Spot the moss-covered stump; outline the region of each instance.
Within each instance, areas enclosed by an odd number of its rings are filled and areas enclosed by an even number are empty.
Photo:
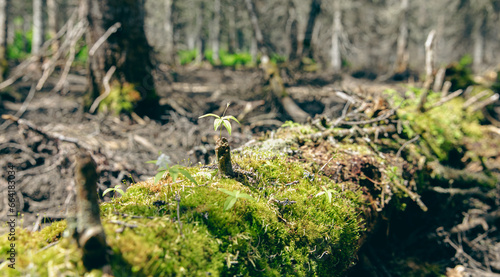
[[[313,123],[309,125],[290,123],[253,145],[232,153],[235,178],[220,177],[213,167],[193,167],[187,169],[200,185],[196,185],[186,180],[174,183],[167,179],[155,184],[152,178],[132,185],[123,196],[101,204],[101,217],[107,241],[113,252],[110,261],[114,276],[341,276],[354,262],[360,246],[383,218],[389,218],[392,212],[405,209],[406,205],[417,205],[425,211],[426,207],[418,194],[434,185],[472,186],[478,183],[447,179],[454,175],[441,169],[453,167],[457,170],[464,170],[482,161],[485,166],[490,165],[495,157],[489,157],[486,148],[484,153],[471,151],[469,146],[498,141],[485,125],[481,127],[479,114],[462,108],[464,100],[457,98],[422,114],[417,111],[418,91],[411,91],[414,97],[402,98],[392,93],[389,100],[400,109],[387,116],[377,120],[366,120],[367,124],[330,126],[331,122]],[[10,275],[85,275],[85,269],[81,260],[81,252],[66,238],[60,238],[66,224],[63,220],[38,232],[17,229],[16,242],[16,270],[7,269],[8,261],[1,263],[0,269]],[[239,198],[230,210],[223,210],[228,196],[224,191],[239,192],[251,195],[256,201]],[[498,177],[492,173],[476,178],[487,186]],[[0,250],[6,254],[10,243],[6,235],[0,238]],[[426,105],[432,105],[440,100],[431,92]],[[178,210],[182,224],[178,224]],[[102,272],[93,270],[98,275]]]

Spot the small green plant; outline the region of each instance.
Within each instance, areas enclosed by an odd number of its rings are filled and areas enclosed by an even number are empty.
[[[196,59],[198,51],[197,49],[194,49],[190,50],[180,50],[179,49],[178,54],[180,61],[181,65],[185,65],[190,63],[194,61]]]
[[[107,193],[111,192],[115,192],[115,193],[117,192],[121,194],[119,195],[123,195],[126,193],[121,189],[121,185],[117,185],[113,188],[109,188],[104,191],[102,195],[104,197]]]
[[[322,187],[323,191],[319,192],[315,197],[322,196],[320,195],[326,194],[327,198],[329,203],[332,203],[332,193],[333,193],[337,192],[333,189],[327,189],[324,187]]]
[[[233,116],[225,116],[226,111],[230,104],[231,103],[227,103],[227,105],[223,113],[222,117],[219,116],[211,113],[198,117],[201,118],[211,116],[216,118],[214,122],[214,129],[215,131],[219,128],[221,124],[226,128],[230,136],[231,134],[232,129],[231,125],[230,120],[234,120],[239,124],[241,123]],[[222,127],[219,134],[219,137],[221,137],[222,129]]]
[[[179,174],[179,173],[183,175],[190,181],[197,185],[199,185],[198,184],[188,171],[180,167],[179,165],[169,166],[170,160],[169,156],[161,153],[157,160],[148,161],[147,163],[152,163],[157,165],[158,167],[158,172],[155,176],[154,181],[155,185],[158,181],[162,179],[166,172],[168,172],[172,178],[173,182],[175,182]]]
[[[231,191],[221,188],[218,189],[218,190],[225,193],[225,194],[229,195],[226,199],[225,203],[224,204],[224,210],[228,210],[231,209],[239,198],[242,198],[255,201],[255,199],[251,196],[245,193],[241,193],[241,192],[237,190],[235,191]]]

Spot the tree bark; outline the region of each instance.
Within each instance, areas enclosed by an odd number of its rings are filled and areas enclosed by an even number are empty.
[[[173,1],[171,0],[166,0],[165,3],[165,20],[164,27],[166,38],[165,49],[165,53],[167,57],[167,62],[172,62],[174,57],[174,32],[173,28],[172,17]]]
[[[312,43],[313,32],[317,16],[318,16],[321,11],[321,0],[313,0],[311,3],[311,9],[310,9],[308,21],[304,36],[303,45],[302,56],[305,57],[313,58],[313,54]]]
[[[220,25],[220,21],[221,5],[220,0],[214,0],[214,15],[212,28],[213,28],[212,42],[213,60],[216,64],[219,63],[219,43]]]
[[[103,80],[110,68],[116,65],[116,71],[110,79],[111,90],[118,90],[121,98],[119,101],[127,101],[133,105],[132,111],[140,115],[147,115],[153,117],[158,117],[158,97],[155,92],[154,81],[151,75],[152,64],[150,58],[151,48],[147,42],[144,30],[144,16],[145,12],[143,0],[129,0],[125,1],[113,0],[81,0],[87,6],[88,10],[87,14],[89,25],[87,36],[87,43],[94,53],[89,53],[89,81],[90,87],[86,106],[89,107],[96,98],[105,91]],[[95,46],[99,39],[103,37],[106,31],[117,22],[121,23],[121,27],[100,45]]]
[[[32,42],[31,53],[37,54],[38,53],[42,43],[43,37],[43,19],[42,15],[43,1],[41,0],[33,0],[33,23],[32,38]]]
[[[334,72],[338,72],[341,70],[341,66],[340,43],[340,37],[342,30],[341,15],[342,17],[340,2],[340,0],[334,0],[334,14],[332,30],[332,37],[331,60],[331,65]]]

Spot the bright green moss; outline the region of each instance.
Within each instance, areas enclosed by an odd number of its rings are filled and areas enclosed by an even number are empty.
[[[244,170],[254,172],[259,177],[246,185],[234,179],[219,179],[210,170],[194,168],[189,169],[201,186],[193,186],[189,181],[173,184],[163,181],[156,185],[150,180],[135,184],[129,188],[124,195],[101,205],[102,221],[105,228],[108,243],[113,252],[111,263],[114,276],[207,276],[284,276],[341,275],[351,262],[356,251],[361,230],[361,224],[358,209],[361,204],[359,194],[347,190],[342,192],[339,184],[335,184],[325,177],[311,178],[304,173],[309,170],[307,165],[284,155],[255,150],[234,155],[234,161]],[[68,239],[39,253],[40,249],[59,236],[66,224],[62,222],[28,236],[28,231],[20,231],[18,274],[33,272],[44,275],[55,268],[62,274],[70,273],[76,275],[84,274],[83,266],[79,260],[79,252]],[[257,201],[239,199],[229,211],[222,210],[226,195],[216,189],[223,188],[231,191],[238,190],[252,195]],[[323,185],[337,190],[331,204],[324,197],[315,197]],[[183,237],[177,219],[177,203],[174,199],[176,192],[181,196],[180,209]],[[136,228],[124,228],[112,221],[136,225]],[[287,199],[294,203],[286,205],[278,203]],[[6,245],[6,236],[0,238],[1,246]],[[155,206],[156,201],[165,201],[163,205]],[[295,180],[297,184],[285,186]]]

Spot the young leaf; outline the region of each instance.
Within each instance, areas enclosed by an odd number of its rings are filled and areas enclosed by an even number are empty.
[[[163,171],[159,171],[155,176],[154,180],[154,184],[157,184],[160,179],[162,179],[163,176],[166,170],[161,170]]]
[[[175,182],[179,174],[179,168],[176,166],[174,166],[170,168],[169,172],[173,182]]]
[[[156,164],[157,160],[150,160],[152,161],[148,161],[145,163]]]
[[[121,189],[121,185],[117,185],[116,187],[115,185],[115,192],[117,192],[121,194],[119,195],[123,195],[126,193]]]
[[[324,194],[326,192],[324,191],[320,192],[319,193],[314,196],[317,197]]]
[[[231,119],[235,121],[239,124],[241,125],[241,123],[237,120],[239,119],[237,119],[233,116],[225,116],[221,119],[225,119],[230,120]]]
[[[215,114],[209,113],[210,114],[206,114],[199,117],[200,118],[202,118],[210,116],[218,118],[219,118],[221,117]]]
[[[250,200],[256,201],[255,200],[252,196],[251,196],[245,193],[240,193],[238,197],[243,198]]]
[[[218,188],[218,190],[223,192],[231,196],[235,197],[236,195],[236,193],[232,191],[227,190],[222,188]]]
[[[214,130],[216,131],[220,126],[223,122],[223,120],[219,118],[215,120],[214,123]]]
[[[189,180],[195,184],[198,185],[198,183],[196,181],[190,174],[187,170],[180,168],[178,168],[179,172],[182,174]]]
[[[328,198],[328,202],[331,203],[332,201],[332,195],[331,190],[328,190],[327,193]]]
[[[108,188],[103,192],[102,196],[104,197],[107,193],[116,190],[113,188]]]
[[[231,134],[232,128],[230,122],[227,120],[222,120],[223,125],[225,126],[229,134],[230,136]]]
[[[224,210],[228,210],[233,207],[237,200],[237,198],[236,197],[228,196],[225,202],[224,206]]]

